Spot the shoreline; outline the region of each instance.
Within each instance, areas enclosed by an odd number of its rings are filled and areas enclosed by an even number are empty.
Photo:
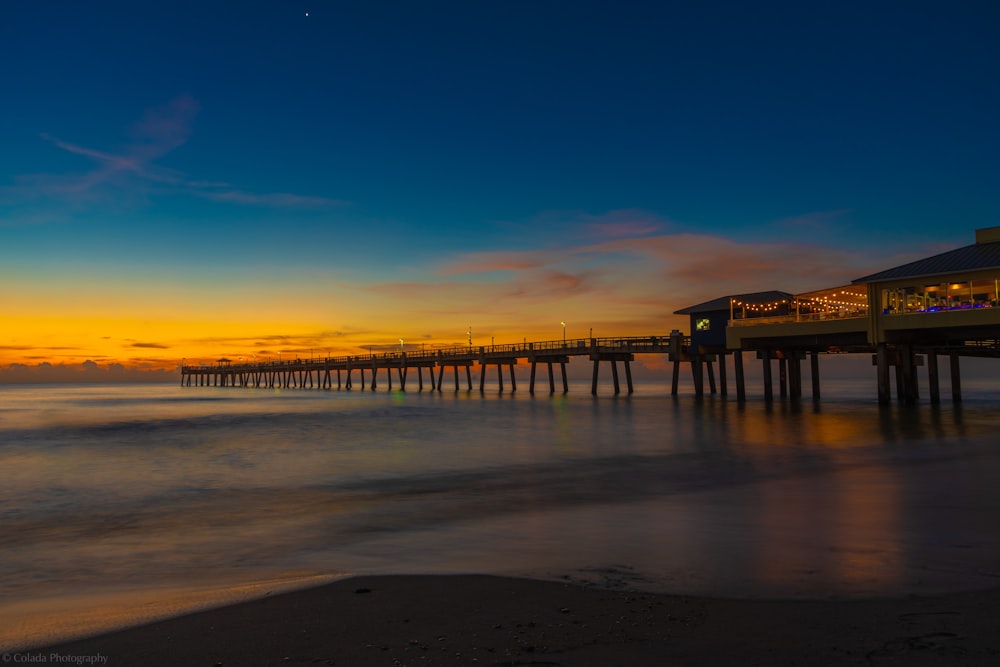
[[[365,575],[193,613],[96,636],[8,654],[10,663],[39,655],[48,662],[119,665],[335,665],[400,664],[715,665],[776,664],[977,665],[1000,662],[1000,642],[995,619],[1000,618],[1000,588],[967,592],[876,599],[812,600],[728,599],[613,590],[554,581],[482,575]]]

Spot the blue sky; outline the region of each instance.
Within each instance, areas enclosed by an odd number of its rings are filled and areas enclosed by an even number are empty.
[[[432,322],[451,332],[464,319],[488,320],[490,304],[509,299],[505,311],[533,334],[546,312],[614,312],[598,322],[628,334],[701,299],[753,287],[793,291],[821,288],[918,256],[972,242],[972,230],[999,222],[1000,6],[992,2],[793,3],[673,2],[340,3],[320,2],[10,2],[0,9],[3,103],[0,107],[0,273],[8,298],[0,306],[21,318],[6,328],[22,329],[42,305],[57,309],[69,288],[90,284],[118,314],[145,309],[121,284],[145,285],[165,310],[201,310],[243,319],[254,302],[277,314],[291,292],[328,303],[308,335],[351,330],[391,338],[379,309],[403,311],[408,335],[447,342]],[[78,357],[143,361],[81,344]],[[154,341],[169,356],[193,344],[175,337]],[[659,294],[651,284],[693,280],[681,293]],[[25,336],[8,334],[0,350],[31,347]],[[496,318],[483,328],[522,338]],[[343,294],[372,294],[368,310]],[[192,322],[211,336],[215,321],[209,316]],[[519,316],[516,295],[532,295]]]

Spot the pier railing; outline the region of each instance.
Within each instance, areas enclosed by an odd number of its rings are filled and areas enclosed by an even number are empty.
[[[655,335],[651,336],[582,338],[497,344],[481,346],[460,346],[426,349],[404,349],[399,351],[373,352],[366,354],[256,361],[234,363],[230,361],[218,362],[214,365],[198,364],[182,366],[182,372],[189,373],[212,372],[221,369],[231,372],[278,369],[322,369],[332,367],[353,368],[424,363],[428,365],[457,361],[473,362],[500,357],[507,358],[528,359],[536,353],[556,353],[567,356],[581,356],[613,352],[632,353],[667,353],[670,348],[670,335]],[[681,347],[690,346],[690,337],[682,337]]]
[[[728,326],[741,327],[768,324],[805,322],[811,322],[860,318],[868,317],[865,311],[832,311],[821,313],[805,313],[766,317],[736,318],[727,321]]]

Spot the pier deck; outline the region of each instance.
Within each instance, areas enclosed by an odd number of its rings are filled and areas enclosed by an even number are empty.
[[[672,335],[575,339],[482,346],[465,346],[428,350],[401,350],[397,352],[234,364],[230,360],[221,359],[214,365],[184,365],[181,369],[181,386],[222,386],[268,388],[289,388],[352,389],[358,376],[361,388],[377,389],[380,376],[384,377],[388,388],[392,390],[394,373],[401,389],[405,390],[410,370],[417,370],[418,389],[423,390],[423,371],[427,370],[432,390],[442,390],[445,368],[453,368],[455,390],[460,389],[459,368],[465,368],[467,390],[472,390],[471,365],[480,364],[480,391],[484,390],[489,367],[496,366],[499,389],[504,390],[503,368],[508,366],[511,391],[517,390],[513,367],[523,361],[531,365],[529,392],[535,392],[537,364],[546,364],[550,392],[555,392],[554,364],[560,367],[563,392],[568,390],[565,365],[571,357],[586,357],[593,362],[592,393],[596,394],[600,362],[608,362],[611,366],[615,394],[621,392],[617,362],[623,362],[628,394],[634,391],[630,364],[637,354],[664,354],[688,347],[691,341],[676,333]]]

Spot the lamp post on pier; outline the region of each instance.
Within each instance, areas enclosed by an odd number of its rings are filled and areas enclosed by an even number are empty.
[[[559,324],[561,324],[563,331],[563,338],[564,348],[566,344],[566,325],[565,321],[563,321]]]

